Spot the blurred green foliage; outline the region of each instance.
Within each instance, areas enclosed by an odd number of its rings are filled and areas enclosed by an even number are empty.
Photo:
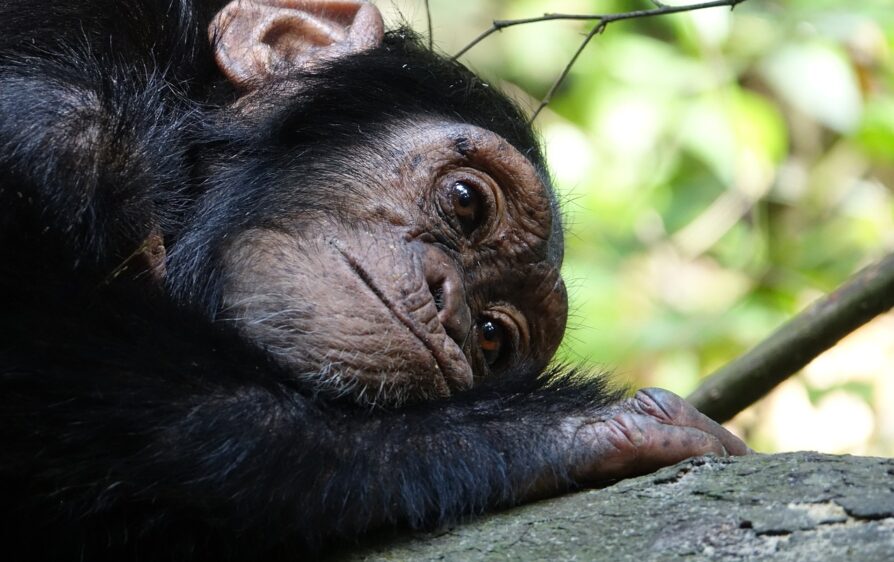
[[[733,11],[720,9],[611,24],[586,50],[538,123],[564,204],[569,233],[565,276],[573,303],[562,359],[613,368],[639,385],[656,384],[686,395],[710,372],[754,344],[819,295],[834,288],[859,268],[894,248],[894,4],[888,0],[849,2],[841,0],[748,0]],[[503,30],[475,48],[462,60],[533,109],[574,52],[590,24],[576,22],[545,22]],[[496,19],[538,16],[545,12],[604,13],[652,7],[649,1],[619,0],[431,0],[435,41],[445,52],[454,53]],[[846,449],[894,454],[894,422],[883,410],[894,411],[894,399],[880,383],[894,368],[894,329],[872,330],[889,363],[865,365],[859,355],[843,361],[840,376],[814,381],[808,377],[797,379],[813,405],[832,389],[856,398],[874,414],[874,424],[862,447]],[[390,4],[417,29],[425,30],[424,3],[410,0]],[[767,450],[780,446],[772,437],[761,437],[760,420],[751,415],[740,428]]]

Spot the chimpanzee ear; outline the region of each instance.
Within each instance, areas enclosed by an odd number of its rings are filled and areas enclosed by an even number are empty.
[[[226,76],[239,87],[248,90],[255,89],[271,78],[299,67],[309,67],[321,61],[333,59],[381,45],[384,31],[382,16],[376,7],[364,0],[233,0],[216,15],[209,27],[209,32],[215,45],[216,61]]]

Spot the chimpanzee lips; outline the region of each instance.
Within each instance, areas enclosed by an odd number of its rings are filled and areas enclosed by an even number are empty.
[[[354,256],[343,248],[337,240],[331,240],[332,245],[344,259],[348,266],[357,276],[384,305],[390,311],[394,318],[407,328],[429,352],[437,365],[437,375],[441,378],[444,385],[444,390],[448,395],[453,391],[465,390],[471,387],[473,382],[473,376],[471,367],[457,344],[440,327],[444,340],[444,345],[440,345],[433,338],[434,334],[379,288],[372,276]],[[450,354],[445,350],[445,346],[454,346],[457,353]],[[434,307],[434,296],[432,296],[432,304]]]

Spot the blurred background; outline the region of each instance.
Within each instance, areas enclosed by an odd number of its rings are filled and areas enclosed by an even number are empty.
[[[732,13],[726,8],[613,24],[590,44],[549,106],[536,120],[564,206],[569,233],[565,273],[573,309],[560,358],[612,370],[637,386],[658,385],[686,396],[708,374],[766,337],[773,329],[862,267],[894,249],[894,5],[888,0],[747,0]],[[894,455],[894,316],[889,313],[854,333],[729,424],[755,448],[765,452],[811,449],[834,453]],[[590,24],[578,22],[547,22],[507,29],[474,48],[461,60],[533,110],[574,53]],[[494,20],[538,16],[546,12],[602,13],[654,7],[647,0],[430,0],[437,48],[453,55]],[[423,0],[377,0],[391,22],[404,21],[423,33],[427,27]]]

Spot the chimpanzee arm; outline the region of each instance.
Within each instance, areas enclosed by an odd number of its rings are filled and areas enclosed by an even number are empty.
[[[11,345],[4,350],[0,378],[0,408],[5,423],[0,426],[0,480],[5,505],[0,530],[23,548],[38,549],[41,555],[63,559],[82,547],[90,560],[128,552],[181,554],[198,547],[212,559],[251,559],[282,543],[311,548],[334,536],[355,537],[365,530],[389,523],[428,524],[522,499],[540,479],[554,479],[553,492],[570,485],[560,425],[568,405],[556,397],[546,400],[534,390],[512,396],[472,397],[391,413],[373,413],[314,401],[276,375],[278,371],[235,340],[219,338],[179,317],[166,332],[148,331],[159,322],[158,313],[147,316],[107,318],[105,327],[89,326],[84,316],[70,323],[63,319],[42,330],[27,318],[2,334]],[[43,544],[36,535],[50,532],[55,540]],[[565,402],[580,403],[583,398],[569,396]]]
[[[327,538],[351,537],[384,524],[428,525],[537,496],[554,494],[581,483],[644,471],[699,452],[738,453],[737,444],[711,428],[702,431],[690,412],[672,412],[680,404],[659,394],[620,402],[596,379],[585,382],[568,379],[513,381],[504,388],[484,386],[452,399],[394,412],[369,412],[313,400],[260,355],[202,323],[152,304],[138,311],[132,293],[126,302],[107,301],[108,308],[76,307],[57,315],[50,325],[39,325],[34,309],[3,326],[0,360],[0,446],[0,483],[4,506],[0,528],[14,544],[62,560],[76,551],[91,560],[131,552],[150,559],[153,552],[176,558],[198,549],[208,560],[270,558],[277,548],[312,548]]]

